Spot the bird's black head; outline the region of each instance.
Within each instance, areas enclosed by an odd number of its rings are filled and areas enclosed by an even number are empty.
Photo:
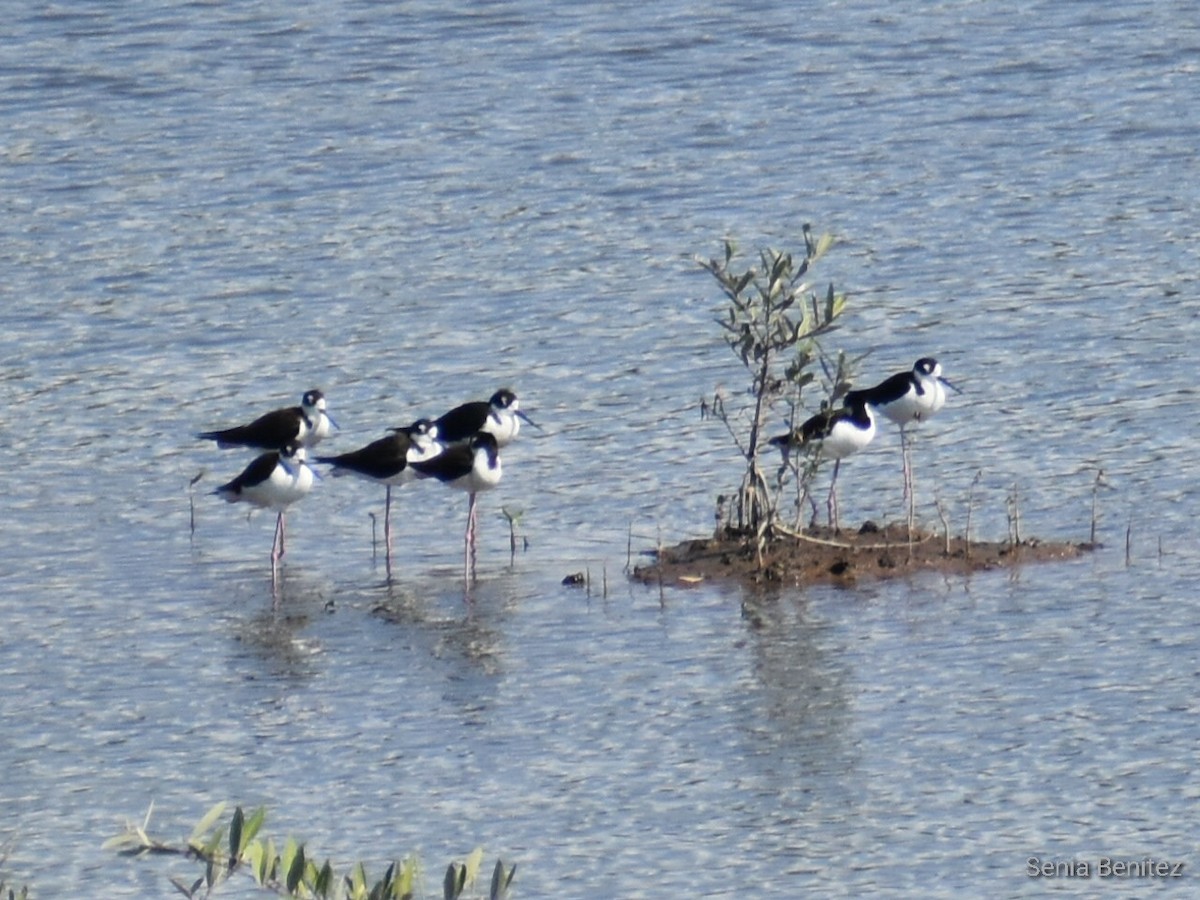
[[[868,402],[866,392],[862,391],[850,391],[843,397],[843,407],[851,410],[856,413],[860,413],[867,406]]]
[[[495,392],[490,399],[489,404],[496,409],[507,409],[516,405],[517,401],[517,396],[513,391],[507,388],[503,388]]]
[[[438,427],[435,422],[427,418],[420,418],[405,426],[394,426],[387,429],[390,433],[403,434],[411,438],[422,437],[427,437],[431,440],[438,440]]]
[[[306,408],[319,408],[323,406],[324,396],[323,392],[319,389],[313,388],[303,394],[302,401],[302,405]]]
[[[916,361],[914,365],[914,372],[926,376],[939,377],[942,368],[936,359],[929,357],[925,357]]]
[[[499,446],[494,435],[488,432],[481,431],[473,435],[469,441],[469,446],[473,454],[483,449],[486,455],[489,468],[495,468],[499,457]]]

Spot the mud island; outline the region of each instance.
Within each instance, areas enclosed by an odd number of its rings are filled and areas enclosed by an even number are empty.
[[[686,587],[712,581],[734,581],[750,584],[770,583],[799,586],[834,583],[849,586],[859,582],[907,576],[923,572],[963,574],[1025,564],[1078,558],[1096,548],[1096,544],[1032,539],[994,542],[971,540],[928,531],[914,531],[911,540],[906,525],[894,524],[882,528],[870,520],[854,531],[833,532],[827,528],[811,528],[795,532],[775,525],[772,538],[759,546],[753,536],[727,528],[712,538],[691,540],[657,551],[655,562],[633,569],[633,578],[644,583]]]

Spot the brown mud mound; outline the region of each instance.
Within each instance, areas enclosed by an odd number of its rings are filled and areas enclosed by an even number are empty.
[[[1091,544],[1027,539],[1018,543],[969,541],[930,532],[914,533],[911,543],[904,525],[878,526],[869,521],[856,532],[835,533],[823,528],[794,532],[783,530],[765,544],[760,567],[753,538],[730,530],[717,538],[689,541],[662,550],[654,564],[636,567],[632,577],[644,583],[689,586],[711,581],[805,585],[827,583],[844,584],[930,572],[960,574],[1036,562],[1074,559],[1096,548]]]

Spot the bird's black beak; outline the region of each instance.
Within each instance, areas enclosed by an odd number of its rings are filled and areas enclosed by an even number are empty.
[[[961,394],[962,390],[956,386],[956,385],[944,378],[939,378],[942,384],[951,389],[956,393]]]
[[[515,414],[521,419],[531,426],[539,430],[543,430],[542,427],[528,417],[523,411],[517,410]]]

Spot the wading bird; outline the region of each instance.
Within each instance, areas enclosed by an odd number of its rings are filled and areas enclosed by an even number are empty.
[[[518,435],[522,420],[536,428],[541,428],[520,410],[517,396],[510,389],[500,389],[487,401],[476,401],[465,403],[445,413],[435,420],[440,441],[448,445],[467,440],[480,431],[494,435],[498,447],[504,447]]]
[[[197,434],[198,439],[214,440],[219,448],[242,446],[273,450],[293,443],[312,448],[338,426],[326,412],[326,399],[319,389],[311,389],[304,394],[300,405],[271,411],[246,424],[222,430],[216,430]]]
[[[464,537],[464,577],[468,588],[474,579],[477,550],[476,532],[477,526],[476,495],[480,492],[496,488],[502,476],[502,466],[498,451],[498,441],[492,433],[481,431],[470,437],[466,443],[456,443],[431,459],[410,463],[419,476],[436,479],[445,485],[467,492],[469,497],[467,525]]]
[[[827,503],[828,524],[836,533],[839,529],[836,484],[841,460],[865,448],[875,438],[876,426],[871,408],[861,397],[852,399],[847,395],[844,406],[838,409],[824,409],[787,434],[770,439],[769,444],[778,448],[786,455],[796,451],[815,451],[822,457],[835,461]]]
[[[961,393],[957,387],[942,377],[942,368],[935,358],[925,357],[917,360],[911,370],[894,374],[874,387],[848,392],[845,403],[861,399],[899,427],[901,437],[904,496],[908,503],[907,520],[910,535],[914,524],[915,512],[910,443],[906,426],[927,419],[938,412],[946,402],[946,388]]]
[[[392,429],[390,434],[356,450],[338,455],[316,457],[317,462],[332,466],[334,476],[351,475],[386,486],[384,534],[387,555],[390,561],[392,543],[390,513],[393,486],[400,486],[416,479],[419,475],[411,463],[430,459],[444,449],[437,442],[437,428],[429,419],[419,419],[408,426]]]
[[[273,575],[285,553],[285,513],[288,507],[305,497],[313,489],[314,473],[306,460],[306,452],[303,447],[293,443],[281,450],[264,453],[253,460],[237,477],[212,492],[230,503],[246,502],[256,507],[276,510],[278,513],[271,557]]]

